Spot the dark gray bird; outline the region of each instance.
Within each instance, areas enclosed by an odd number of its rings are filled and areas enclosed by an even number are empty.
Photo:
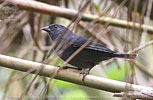
[[[70,64],[77,67],[79,69],[85,68],[89,68],[85,73],[84,71],[83,77],[83,81],[85,77],[94,66],[98,64],[102,61],[110,59],[114,57],[124,58],[133,59],[138,55],[136,54],[129,54],[121,53],[114,51],[111,50],[106,47],[102,44],[92,40],[90,40],[90,43],[80,52],[72,59],[71,60],[69,63]],[[65,27],[61,25],[57,24],[51,24],[51,25],[44,27],[41,29],[47,32],[52,40],[55,41],[59,39],[58,43],[57,41],[57,46],[54,47],[54,51],[56,48],[56,52],[58,56],[65,61],[77,50],[85,43],[89,40],[88,39],[84,37],[78,35],[74,33]],[[61,50],[63,49],[63,52],[60,54],[57,52]],[[61,44],[64,44],[65,41],[66,46]],[[58,47],[58,51],[57,49]]]

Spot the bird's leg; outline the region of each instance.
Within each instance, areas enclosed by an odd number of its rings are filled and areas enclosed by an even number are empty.
[[[86,71],[84,73],[80,73],[83,74],[82,82],[83,80],[83,83],[86,76],[87,76],[92,68],[93,67],[90,68]]]
[[[81,70],[83,69],[78,67],[76,68],[68,66],[64,66],[63,69],[73,69],[77,70]]]

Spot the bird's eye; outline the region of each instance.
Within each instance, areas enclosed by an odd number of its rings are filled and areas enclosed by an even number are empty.
[[[55,28],[57,29],[58,28],[55,24],[54,27]]]

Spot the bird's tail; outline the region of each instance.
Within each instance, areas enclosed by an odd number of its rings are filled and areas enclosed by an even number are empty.
[[[115,57],[126,58],[130,59],[134,59],[139,55],[137,54],[131,54],[119,53],[114,54],[117,56]]]

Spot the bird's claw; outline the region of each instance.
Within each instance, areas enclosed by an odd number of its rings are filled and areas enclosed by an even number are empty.
[[[80,74],[83,74],[82,81],[84,82],[85,77],[89,74],[89,71],[87,71]]]

